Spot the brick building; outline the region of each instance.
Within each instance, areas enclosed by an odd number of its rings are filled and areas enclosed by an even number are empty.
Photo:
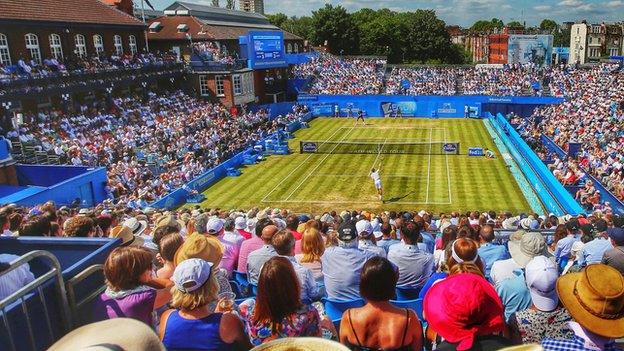
[[[570,62],[583,64],[593,62],[599,62],[602,58],[606,58],[612,56],[619,56],[624,54],[624,29],[622,24],[589,24],[583,21],[572,25],[571,29],[570,44]]]
[[[130,54],[142,51],[145,47],[144,30],[145,26],[141,21],[98,0],[66,0],[62,1],[42,0],[2,0],[0,4],[0,64],[6,65],[15,64],[21,58],[41,63],[42,59],[55,57],[60,61],[81,57],[90,57],[95,55]]]
[[[240,51],[239,37],[248,35],[249,31],[283,31],[285,52],[290,53],[304,52],[304,40],[271,24],[266,17],[260,14],[176,1],[166,8],[163,16],[150,20],[147,37],[151,51],[172,51],[191,63],[193,73],[189,75],[190,82],[197,95],[221,102],[227,106],[244,104],[255,101],[270,102],[281,100],[285,94],[288,68],[254,70],[247,68],[245,60],[235,60],[234,64],[221,64],[217,62],[206,62],[195,64],[199,59],[192,49],[193,45],[202,42],[212,44],[233,58],[239,58],[243,56]]]

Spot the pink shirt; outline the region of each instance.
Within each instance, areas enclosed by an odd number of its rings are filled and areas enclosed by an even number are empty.
[[[302,253],[302,240],[297,240],[295,244],[295,248],[294,248],[296,256],[297,255]]]
[[[237,272],[247,273],[247,260],[250,253],[264,246],[264,241],[260,237],[254,236],[253,237],[242,242],[239,253],[238,262],[238,267]]]

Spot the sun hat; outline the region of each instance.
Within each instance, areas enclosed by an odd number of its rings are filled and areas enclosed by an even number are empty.
[[[537,232],[527,232],[529,233],[524,233],[519,241],[515,240],[510,240],[508,244],[510,254],[514,261],[521,267],[525,267],[530,260],[536,256],[545,256],[551,259],[552,255],[549,251],[543,236]]]
[[[184,261],[177,265],[171,279],[178,290],[185,293],[190,293],[200,288],[209,278],[213,264],[202,259],[196,258],[192,258]]]
[[[176,252],[174,258],[174,262],[178,264],[183,261],[192,258],[200,258],[209,262],[213,263],[213,265],[218,266],[221,261],[223,254],[223,246],[215,236],[206,236],[198,233],[194,233],[187,237],[183,244]]]
[[[246,225],[247,221],[244,217],[240,216],[235,218],[235,229],[239,230],[243,230],[246,229]]]
[[[503,316],[503,305],[493,286],[480,276],[472,273],[461,273],[449,277],[432,286],[424,297],[424,314],[429,325],[442,337],[451,343],[458,343],[456,350],[467,350],[472,348],[475,338],[479,335],[486,335],[504,331],[505,323]]]
[[[121,246],[141,246],[144,244],[144,240],[142,237],[133,235],[131,231],[128,227],[122,226],[117,226],[112,228],[109,235],[109,238],[118,238],[122,240]]]
[[[146,324],[137,320],[129,318],[114,318],[92,323],[73,330],[52,345],[48,350],[53,351],[78,350],[93,350],[104,349],[97,347],[105,345],[107,350],[125,350],[148,351],[165,351],[166,349],[159,339],[156,333]]]
[[[155,228],[168,227],[173,228],[177,228],[178,232],[183,226],[183,224],[176,220],[173,215],[169,214],[167,214],[158,218],[156,222]]]
[[[206,227],[207,233],[212,235],[216,235],[217,234],[222,230],[224,225],[223,221],[220,218],[212,217],[208,220]]]
[[[361,236],[368,236],[372,234],[373,234],[373,229],[371,223],[367,220],[364,219],[357,222],[356,225],[357,234]]]
[[[357,230],[355,225],[350,221],[346,221],[342,223],[338,229],[338,240],[342,241],[343,242],[350,242],[354,240],[357,236]]]
[[[251,233],[252,232],[255,230],[256,222],[256,220],[252,218],[248,218],[246,222],[246,230]]]
[[[581,241],[578,241],[574,242],[571,248],[571,253],[575,255],[581,250],[582,250],[585,245],[586,244]]]
[[[624,228],[609,228],[607,231],[608,236],[615,242],[617,246],[624,246]]]
[[[319,350],[330,351],[349,351],[349,348],[335,341],[325,339],[316,337],[292,337],[288,338],[283,338],[270,341],[255,347],[251,351],[315,351]]]
[[[123,225],[131,230],[133,235],[140,235],[144,232],[147,227],[147,223],[146,221],[138,220],[137,218],[133,217],[128,219],[123,222]]]
[[[536,256],[526,265],[525,272],[526,282],[534,305],[541,311],[549,312],[555,310],[558,304],[559,300],[556,290],[556,282],[559,276],[557,267],[551,260],[544,256]]]
[[[560,277],[557,282],[557,291],[561,301],[574,320],[586,329],[595,334],[609,338],[619,338],[624,336],[624,276],[614,268],[603,264],[594,264],[588,266],[582,271],[578,273],[569,273]]]

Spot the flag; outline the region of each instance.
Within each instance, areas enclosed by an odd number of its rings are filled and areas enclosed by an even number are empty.
[[[144,0],[147,5],[153,10],[155,10],[155,9],[151,3],[150,4],[149,0]]]

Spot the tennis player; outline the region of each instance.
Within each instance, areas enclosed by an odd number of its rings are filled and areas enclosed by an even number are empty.
[[[356,126],[357,124],[357,122],[361,120],[363,125],[366,125],[364,118],[363,111],[360,109],[358,112],[358,113],[356,121]]]
[[[383,202],[383,193],[382,184],[380,176],[380,169],[371,168],[370,177],[373,179],[375,187],[377,191],[379,200]]]

